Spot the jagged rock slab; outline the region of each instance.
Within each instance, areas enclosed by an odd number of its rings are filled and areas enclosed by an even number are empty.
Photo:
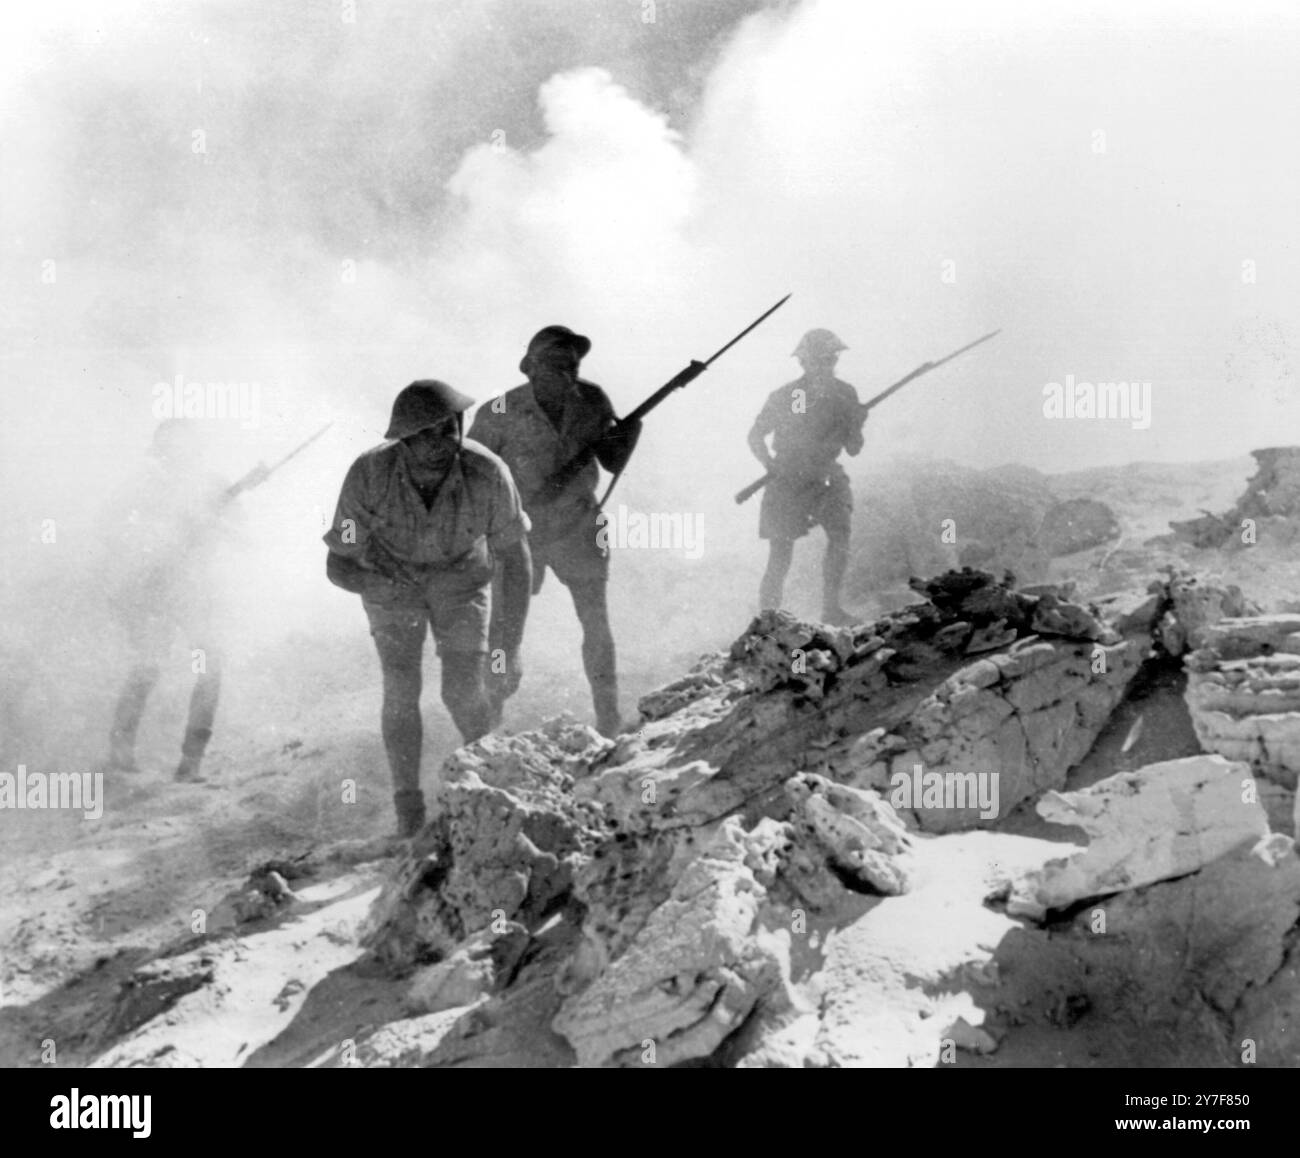
[[[490,993],[503,980],[508,978],[528,944],[529,932],[517,922],[493,922],[500,930],[492,928],[475,933],[444,959],[418,969],[411,980],[406,998],[407,1009],[421,1015],[439,1012],[455,1007],[472,1005]]]
[[[954,673],[916,706],[908,719],[889,732],[870,731],[853,743],[839,767],[838,776],[855,785],[877,789],[897,810],[913,817],[921,829],[940,832],[995,823],[1025,798],[1064,785],[1069,769],[1083,759],[1146,657],[1146,638],[1134,636],[1116,643],[1085,645],[1024,638],[1009,650],[981,659]],[[916,788],[937,774],[947,789],[940,804],[920,797]],[[991,816],[976,802],[980,789],[997,810]]]
[[[434,814],[388,883],[366,925],[365,944],[381,959],[397,966],[436,961],[454,951],[467,937],[494,923],[516,921],[531,930],[569,896],[574,874],[604,838],[603,819],[598,810],[573,798],[573,774],[600,750],[597,737],[585,727],[555,722],[543,730],[510,737],[488,737],[450,757],[433,808]]]
[[[1244,616],[1249,610],[1246,599],[1236,586],[1220,587],[1192,574],[1179,573],[1171,575],[1167,585],[1169,605],[1158,628],[1157,637],[1166,651],[1173,656],[1178,656],[1202,646],[1207,632],[1223,619]]]
[[[1164,585],[1154,581],[1147,590],[1118,592],[1098,598],[1095,602],[1099,615],[1121,635],[1125,636],[1136,633],[1149,636],[1153,633],[1167,599],[1167,593]]]
[[[1272,654],[1276,652],[1294,652],[1292,639],[1300,630],[1300,616],[1291,612],[1265,615],[1226,617],[1206,626],[1200,634],[1199,648],[1214,652],[1218,661]]]
[[[626,832],[707,825],[737,811],[781,816],[780,786],[795,772],[812,773],[882,793],[894,808],[906,807],[920,826],[937,832],[994,822],[1026,797],[1063,784],[1070,768],[1082,759],[1147,654],[1150,639],[1139,630],[1141,611],[1132,608],[1125,636],[1053,587],[1018,593],[989,573],[967,568],[912,585],[929,601],[853,629],[804,623],[783,612],[764,612],[733,646],[728,657],[700,665],[693,677],[641,709],[651,720],[636,736],[622,738],[579,787],[580,794],[598,804]],[[985,806],[912,809],[889,795],[896,772],[910,773],[917,763],[944,776],[997,776],[1000,807],[991,815]],[[963,666],[962,651],[981,651],[999,649]]]
[[[1038,813],[1051,822],[1083,828],[1092,837],[1087,848],[1052,862],[1015,884],[1007,911],[1041,920],[1050,909],[1063,909],[1083,899],[1102,896],[1192,872],[1244,842],[1252,844],[1268,833],[1267,817],[1252,790],[1249,767],[1217,756],[1199,756],[1149,765],[1134,772],[1117,774],[1078,792],[1047,794],[1037,805]]]
[[[858,886],[891,895],[906,892],[908,881],[905,855],[911,851],[912,839],[892,808],[875,793],[837,784],[815,774],[800,774],[785,783],[785,792],[794,805],[792,821],[795,830],[816,846],[830,866],[851,878]]]
[[[622,954],[610,963],[589,987],[566,1001],[552,1025],[573,1044],[580,1066],[668,1066],[710,1055],[747,1018],[758,1002],[780,988],[786,968],[780,934],[764,929],[760,916],[768,894],[750,864],[770,853],[777,826],[748,835],[734,818],[724,822],[713,841],[686,868],[666,901],[651,913],[645,925]]]
[[[1264,776],[1289,789],[1294,789],[1300,776],[1300,658],[1292,642],[1300,630],[1300,615],[1283,614],[1224,619],[1202,632],[1200,648],[1187,656],[1188,681],[1185,697],[1201,747],[1229,758],[1247,761]]]

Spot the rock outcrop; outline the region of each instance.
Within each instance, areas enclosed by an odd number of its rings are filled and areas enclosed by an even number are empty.
[[[706,657],[684,677],[643,699],[641,727],[611,743],[572,725],[473,745],[450,761],[433,820],[374,909],[366,942],[383,959],[398,966],[422,962],[408,1004],[422,1013],[495,1002],[511,970],[528,955],[526,939],[562,914],[581,930],[555,977],[553,1026],[584,1065],[683,1064],[730,1049],[736,1056],[854,1058],[834,1035],[816,1047],[806,1040],[810,1011],[794,980],[807,953],[792,934],[810,922],[841,920],[845,907],[906,898],[928,871],[913,827],[931,833],[992,824],[1023,799],[1063,786],[1069,769],[1082,759],[1162,631],[1198,638],[1232,596],[1173,577],[1090,609],[1072,601],[1067,587],[1021,588],[968,568],[913,587],[925,600],[872,624],[836,629],[766,611],[725,655]],[[940,1024],[902,1029],[893,1063],[932,1055],[942,1028],[974,1050],[995,1048],[972,1008],[944,1005]],[[972,786],[965,801],[918,791],[900,804],[898,785],[916,770],[943,785]],[[1081,875],[1091,889],[1104,873],[1106,842],[1100,839]],[[1037,892],[1042,911],[1061,903],[1068,889],[1054,877]],[[978,795],[986,777],[997,785],[993,807]],[[1107,888],[1131,887],[1113,874]]]
[[[443,959],[470,935],[495,924],[502,933],[511,921],[532,930],[571,892],[574,871],[602,839],[603,819],[574,797],[574,771],[586,767],[582,758],[602,742],[591,729],[558,722],[526,737],[491,737],[453,754],[444,769],[444,784],[437,798],[437,814],[415,841],[412,852],[376,903],[365,934],[365,944],[380,958],[399,968]]]
[[[1168,680],[1181,653],[1192,669],[1275,657],[1300,629],[1300,620],[1241,618],[1242,596],[1177,574],[1085,606],[1065,587],[1024,587],[969,568],[911,584],[922,601],[870,624],[834,628],[767,611],[732,646],[643,700],[640,726],[612,741],[565,721],[513,737],[490,736],[457,752],[445,765],[430,821],[400,859],[354,934],[339,938],[304,886],[285,902],[289,878],[275,862],[254,891],[268,899],[267,930],[241,935],[286,947],[313,918],[330,947],[321,968],[344,962],[388,979],[405,1019],[345,1034],[312,1064],[807,1067],[1025,1064],[1046,1039],[1065,1065],[1230,1064],[1244,1037],[1268,1044],[1268,1064],[1293,1064],[1296,1050],[1280,1033],[1295,1024],[1300,868],[1291,838],[1271,831],[1250,766],[1213,754],[1153,764],[1062,792],[1141,670]],[[153,1059],[176,1011],[213,998],[227,975],[265,995],[286,1022],[316,984],[218,955],[214,973],[198,958],[179,973],[144,974],[119,1023],[132,1040],[111,1058]],[[239,1037],[194,1034],[180,1043],[202,1065],[229,1057]],[[1048,833],[1000,823],[1016,803],[1036,799]]]
[[[1254,610],[1236,586],[1222,587],[1205,582],[1197,576],[1172,572],[1163,585],[1167,596],[1167,605],[1158,625],[1157,638],[1168,655],[1177,657],[1202,646],[1206,639],[1206,631],[1223,619],[1243,616]]]
[[[729,818],[684,870],[666,899],[648,915],[645,926],[581,993],[567,1000],[552,1024],[573,1044],[580,1065],[668,1065],[710,1055],[754,1010],[760,1000],[773,1001],[788,970],[788,932],[783,940],[777,911],[768,908],[768,886],[775,880],[774,861],[783,834],[780,826],[767,822],[746,833],[737,818]],[[777,1000],[789,1005],[790,999],[782,994]]]
[[[1200,646],[1187,657],[1188,680],[1186,698],[1200,744],[1206,750],[1249,763],[1259,774],[1292,791],[1300,774],[1300,614],[1278,614],[1224,619],[1204,629],[1197,638]]]
[[[1117,539],[1121,532],[1120,524],[1110,506],[1096,499],[1080,497],[1056,503],[1045,512],[1035,537],[1038,545],[1051,556],[1061,556],[1092,548]]]
[[[1215,756],[1200,756],[1149,765],[1131,773],[1120,773],[1078,792],[1046,794],[1037,804],[1038,813],[1053,823],[1080,827],[1091,837],[1086,848],[1051,862],[1016,884],[1007,906],[1010,913],[1042,919],[1049,909],[1063,910],[1083,899],[1103,896],[1180,876],[1204,867],[1241,843],[1254,844],[1270,833],[1267,818],[1252,785],[1248,766]]]
[[[1176,535],[1199,548],[1247,547],[1266,540],[1282,546],[1300,541],[1300,447],[1280,447],[1252,451],[1258,469],[1233,508],[1221,515],[1205,512],[1195,519],[1169,524]]]

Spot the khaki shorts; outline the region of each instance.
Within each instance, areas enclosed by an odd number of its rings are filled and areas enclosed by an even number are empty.
[[[598,543],[598,528],[594,511],[585,514],[575,528],[560,537],[550,537],[545,541],[540,541],[532,534],[528,535],[534,575],[533,592],[539,592],[548,566],[565,586],[594,580],[607,581],[609,572],[609,550]]]
[[[118,592],[110,599],[110,613],[126,635],[131,661],[137,664],[162,663],[179,636],[188,649],[215,650],[218,646],[215,605],[208,592],[196,586],[182,590],[170,589],[158,593],[136,588]]]
[[[837,470],[824,481],[815,479],[805,482],[777,478],[768,483],[764,490],[760,514],[759,537],[763,539],[795,540],[807,534],[816,526],[821,525],[831,538],[848,538],[851,531],[852,493],[848,478],[841,470]]]
[[[378,578],[367,586],[361,598],[372,632],[381,651],[418,651],[422,648],[426,630],[431,628],[437,653],[458,652],[484,653],[488,652],[488,637],[492,568],[489,554],[484,546],[451,568],[431,573],[420,589]]]

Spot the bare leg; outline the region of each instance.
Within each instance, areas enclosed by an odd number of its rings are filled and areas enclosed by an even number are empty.
[[[381,730],[391,772],[400,836],[412,836],[422,827],[425,813],[423,796],[419,784],[420,761],[422,746],[422,721],[419,704],[422,687],[422,653],[427,621],[423,611],[412,611],[408,622],[388,624],[372,632],[379,654],[383,676],[383,698]]]
[[[792,561],[794,544],[793,540],[773,539],[769,543],[769,559],[760,589],[760,610],[781,607],[785,580]]]
[[[851,618],[844,611],[840,605],[840,593],[848,561],[848,537],[828,534],[827,544],[823,567],[823,620],[828,623],[842,623]]]
[[[190,699],[186,731],[182,746],[182,758],[177,770],[177,778],[185,780],[201,780],[200,764],[211,736],[221,685],[221,656],[214,649],[205,649],[205,671],[198,674]]]
[[[470,743],[487,733],[493,725],[498,709],[490,702],[484,686],[485,657],[484,653],[448,651],[442,655],[442,672],[441,693],[443,702],[460,732],[463,743]]]
[[[609,621],[607,605],[607,584],[604,578],[571,582],[569,589],[583,631],[582,654],[584,668],[592,693],[598,732],[611,737],[618,733],[620,726],[615,646]]]
[[[148,698],[160,676],[160,669],[156,664],[140,663],[133,666],[121,691],[116,704],[110,739],[110,766],[124,771],[135,771],[134,753],[137,733]]]

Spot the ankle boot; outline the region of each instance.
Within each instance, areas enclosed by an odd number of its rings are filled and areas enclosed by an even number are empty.
[[[415,837],[423,829],[426,819],[426,812],[423,794],[419,789],[397,791],[394,796],[394,802],[398,823],[398,836],[404,839]]]
[[[593,700],[596,718],[596,729],[601,735],[613,739],[622,731],[618,700],[617,686],[593,689]]]
[[[175,780],[189,782],[204,782],[200,769],[203,756],[212,731],[205,728],[192,728],[187,730],[182,747],[182,757],[175,774]]]

